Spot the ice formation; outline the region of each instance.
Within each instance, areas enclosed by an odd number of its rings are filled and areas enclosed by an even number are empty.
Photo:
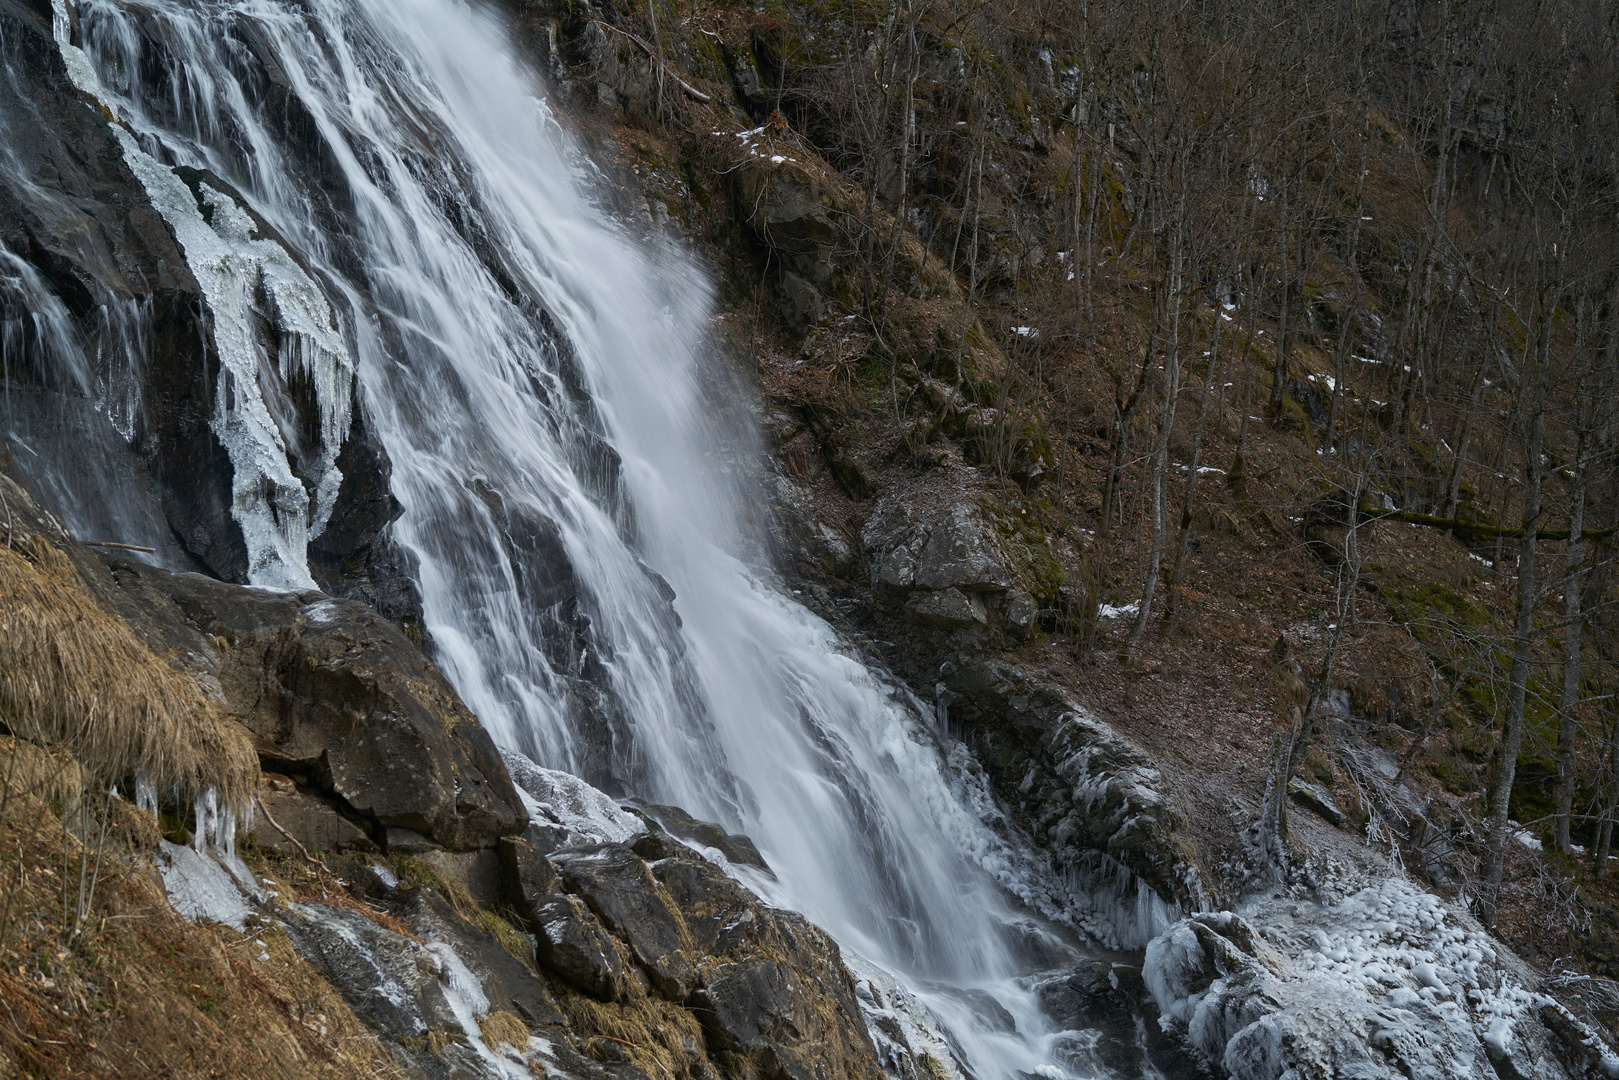
[[[247,918],[254,913],[253,897],[261,890],[250,871],[233,856],[219,857],[190,846],[177,845],[165,840],[161,842],[158,865],[171,906],[189,921],[210,920],[228,925],[238,930],[244,929]]]
[[[543,768],[516,751],[503,748],[502,753],[515,786],[534,822],[559,826],[566,834],[570,843],[625,842],[648,831],[641,819],[623,809],[607,795],[570,774]]]
[[[355,365],[321,289],[276,239],[261,234],[259,223],[231,195],[200,179],[192,189],[175,171],[145,152],[122,121],[110,125],[128,164],[158,212],[171,227],[209,307],[216,354],[220,365],[211,428],[226,450],[232,466],[232,515],[241,528],[247,549],[249,583],[278,588],[314,588],[307,566],[307,542],[324,531],[342,479],[335,462],[349,427]],[[90,59],[71,42],[66,0],[53,0],[53,30],[70,77],[79,89],[96,98],[112,117],[118,116],[116,103],[104,94]],[[318,445],[307,455],[289,444],[287,387],[296,382],[308,384],[318,415]],[[294,470],[293,459],[301,457],[312,493]],[[269,357],[267,339],[274,340],[274,355]]]
[[[143,152],[127,130],[113,127],[129,163],[157,209],[174,230],[209,305],[220,371],[211,426],[232,462],[232,515],[241,527],[248,551],[248,579],[253,584],[284,588],[314,588],[307,566],[307,543],[325,527],[342,478],[334,463],[349,426],[353,365],[322,293],[275,240],[255,238],[256,224],[231,196],[199,181],[200,202],[174,172]],[[286,436],[271,412],[263,384],[259,320],[268,320],[279,338],[276,363],[283,384],[299,377],[310,382],[319,412],[319,450],[315,458],[313,499],[292,467]],[[263,295],[268,311],[258,307],[257,296]]]
[[[490,1004],[478,980],[449,945],[435,942],[428,945],[427,949],[438,962],[440,987],[449,1008],[473,1050],[494,1076],[514,1080],[530,1080],[537,1072],[529,1067],[536,1059],[536,1052],[542,1052],[546,1045],[543,1040],[530,1039],[530,1045],[522,1050],[514,1047],[492,1048],[485,1041],[478,1021],[489,1014]],[[542,1062],[539,1074],[546,1075]]]
[[[1143,974],[1166,1028],[1180,1031],[1209,1064],[1237,1080],[1277,1080],[1281,1078],[1406,1076],[1431,1080],[1542,1075],[1548,1062],[1561,1059],[1573,1074],[1619,1077],[1619,1059],[1583,1024],[1549,997],[1531,991],[1483,931],[1436,896],[1396,878],[1328,904],[1265,901],[1240,915],[1230,912],[1195,914],[1148,944]]]
[[[845,954],[845,962],[855,980],[857,999],[877,1053],[878,1062],[889,1076],[933,1077],[937,1080],[964,1080],[940,1021],[914,994],[879,968],[852,954]]]

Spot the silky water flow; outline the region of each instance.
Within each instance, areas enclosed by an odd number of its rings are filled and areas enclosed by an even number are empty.
[[[788,593],[769,568],[751,511],[748,431],[700,377],[711,298],[704,274],[669,241],[632,239],[611,213],[612,191],[548,111],[542,84],[513,57],[491,15],[452,0],[86,0],[73,10],[56,0],[58,37],[72,76],[115,114],[126,158],[182,244],[210,305],[223,371],[214,425],[234,468],[232,512],[247,538],[254,584],[308,586],[305,549],[330,513],[352,382],[366,424],[385,447],[401,512],[392,540],[414,557],[433,656],[501,746],[623,794],[674,804],[752,836],[776,874],[747,879],[768,901],[799,910],[834,934],[871,999],[976,1077],[1095,1075],[1084,1033],[1054,1031],[1032,987],[1077,958],[1070,895],[997,808],[971,755],[937,728],[933,710],[860,656]],[[267,386],[299,381],[314,398],[319,430],[302,446]],[[257,317],[276,324],[279,354],[268,357],[251,332]],[[8,260],[15,289],[31,285]]]

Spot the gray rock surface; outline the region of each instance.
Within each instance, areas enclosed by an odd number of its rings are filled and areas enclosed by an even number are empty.
[[[537,935],[537,955],[540,963],[576,989],[596,999],[611,1002],[623,1002],[629,999],[630,978],[617,944],[579,896],[559,895],[541,897],[538,904],[528,909],[527,915]]]
[[[1165,902],[1193,909],[1201,906],[1201,885],[1192,851],[1177,835],[1175,812],[1161,776],[1143,752],[1092,716],[1063,690],[1000,660],[969,659],[948,666],[939,683],[952,722],[957,723],[1014,815],[1063,870],[1079,871],[1104,856],[1143,881]]]
[[[967,592],[1005,591],[1014,585],[991,531],[985,527],[975,509],[965,504],[957,503],[934,522],[916,572],[917,588],[932,590],[958,589]]]
[[[661,829],[640,834],[629,843],[599,842],[560,848],[547,858],[521,838],[503,842],[502,851],[515,885],[514,903],[535,931],[538,963],[573,988],[601,1001],[632,1002],[644,991],[688,1009],[701,1024],[710,1056],[724,1076],[876,1078],[879,1074],[851,977],[842,965],[837,944],[799,915],[766,907],[742,885]]]
[[[376,851],[377,845],[364,830],[339,814],[329,802],[299,789],[290,778],[268,773],[263,776],[258,797],[259,811],[255,818],[253,835],[257,846],[283,854],[295,853],[300,845],[308,852],[331,851],[353,848],[362,851]]]
[[[348,819],[366,822],[374,840],[387,844],[390,830],[407,830],[453,850],[492,846],[499,837],[520,831],[528,818],[491,740],[437,671],[395,625],[362,604],[313,593],[284,593],[241,588],[193,574],[175,574],[128,560],[110,560],[111,601],[157,652],[174,656],[219,693],[225,714],[247,727],[265,764],[299,778],[339,805]]]
[[[655,804],[632,800],[632,805],[660,828],[679,839],[717,851],[733,864],[754,867],[768,872],[769,868],[752,840],[746,835],[727,832],[717,824],[697,819],[679,807]]]
[[[628,945],[634,958],[661,996],[673,1001],[683,1001],[694,988],[695,978],[689,939],[679,913],[645,863],[632,849],[619,844],[605,844],[583,849],[567,849],[552,856],[567,890],[579,897],[614,935]]]
[[[952,587],[935,592],[920,592],[912,596],[905,606],[905,612],[915,622],[927,626],[945,629],[954,629],[987,624],[988,616],[983,603],[979,598]]]

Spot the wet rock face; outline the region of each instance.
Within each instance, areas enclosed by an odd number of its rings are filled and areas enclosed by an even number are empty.
[[[129,169],[107,123],[69,81],[52,35],[49,3],[0,3],[0,35],[10,76],[0,87],[0,118],[7,147],[18,168],[0,171],[0,245],[37,271],[47,286],[64,304],[82,343],[101,345],[100,310],[144,312],[148,355],[164,358],[140,374],[142,403],[135,439],[152,472],[163,477],[160,498],[169,523],[186,551],[220,575],[240,579],[247,566],[240,530],[230,518],[230,471],[227,456],[208,426],[212,405],[209,378],[216,369],[199,316],[204,309],[201,291],[173,237]],[[93,391],[65,372],[45,364],[34,370],[7,370],[7,381],[36,385],[49,394],[76,397]],[[122,353],[121,342],[107,341],[109,355]],[[92,373],[101,380],[116,376],[110,369]]]
[[[246,582],[249,556],[240,527],[232,516],[232,464],[213,427],[220,370],[206,298],[179,244],[129,165],[104,116],[70,81],[52,34],[50,3],[9,1],[0,4],[0,34],[9,76],[0,87],[0,125],[11,162],[0,173],[0,247],[38,276],[42,289],[64,305],[73,352],[83,353],[82,371],[57,348],[26,342],[27,363],[7,365],[5,385],[38,395],[40,416],[60,415],[82,400],[95,405],[98,414],[119,415],[120,432],[100,432],[133,460],[128,479],[158,508],[178,550],[217,578]],[[414,619],[420,610],[407,557],[387,543],[387,528],[400,511],[388,492],[389,463],[382,445],[359,418],[345,434],[337,466],[344,475],[326,528],[310,547],[310,570],[326,591],[362,598],[392,619]],[[293,429],[319,430],[310,395],[277,382]],[[240,203],[229,183],[213,174],[181,169],[188,175]],[[29,305],[0,288],[0,318]],[[288,106],[280,111],[291,125],[315,126]],[[269,72],[266,91],[294,103]],[[30,478],[36,491],[52,486],[44,473]],[[273,363],[260,372],[260,380],[278,380]],[[262,342],[273,357],[275,341]]]
[[[636,809],[658,826],[677,838],[720,852],[732,864],[752,867],[769,872],[769,868],[751,839],[746,835],[727,832],[717,825],[697,819],[678,807],[645,803],[637,800],[632,803]]]
[[[395,1041],[421,1035],[431,1028],[452,1025],[455,1019],[433,977],[436,967],[418,945],[348,908],[327,904],[308,903],[288,906],[287,922],[306,957],[315,961],[363,1021],[378,1034]]]
[[[410,832],[451,850],[484,847],[521,830],[528,820],[494,745],[439,673],[398,628],[361,603],[314,594],[246,590],[195,575],[179,575],[125,560],[110,562],[119,609],[158,650],[175,655],[219,692],[227,714],[251,730],[264,763],[304,780],[385,846],[393,836]]]
[[[1198,908],[1202,895],[1194,858],[1177,834],[1175,812],[1163,789],[1161,776],[1144,754],[1080,707],[1062,691],[998,660],[979,659],[948,662],[940,677],[941,701],[995,784],[997,794],[1061,870],[1080,877],[1091,891],[1130,889],[1126,874],[1145,884],[1170,913],[1173,907]],[[1120,894],[1117,899],[1134,906],[1140,897]],[[1139,947],[1146,942],[1121,939],[1119,943]]]
[[[648,867],[632,849],[619,844],[604,844],[591,849],[559,851],[552,856],[565,888],[583,899],[606,927],[629,946],[635,961],[661,996],[673,1001],[684,1001],[694,989],[695,977],[689,938],[678,911]]]

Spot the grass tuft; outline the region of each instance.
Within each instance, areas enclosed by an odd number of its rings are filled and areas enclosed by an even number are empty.
[[[504,1010],[494,1010],[478,1024],[484,1043],[492,1050],[498,1051],[502,1046],[512,1046],[521,1051],[527,1049],[530,1037],[529,1030],[522,1020],[512,1013]]]
[[[67,557],[37,536],[15,547],[0,547],[0,713],[14,736],[70,753],[97,786],[115,784],[134,774],[188,802],[212,787],[225,805],[244,806],[258,779],[258,759],[245,732],[224,721],[196,682],[152,655],[122,620],[100,609]]]

